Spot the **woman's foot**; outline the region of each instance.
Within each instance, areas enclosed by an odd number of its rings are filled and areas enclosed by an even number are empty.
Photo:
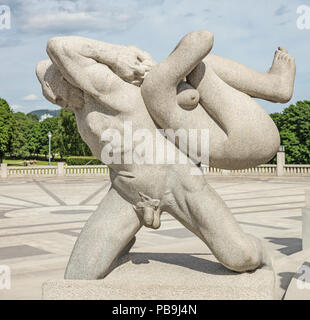
[[[275,93],[272,101],[277,102],[285,103],[289,101],[293,94],[294,84],[296,72],[296,66],[294,57],[290,55],[286,49],[280,46],[275,53],[273,64],[269,71],[267,72],[272,78],[274,90]]]

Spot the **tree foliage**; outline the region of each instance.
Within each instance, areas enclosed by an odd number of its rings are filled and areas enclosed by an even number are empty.
[[[284,109],[282,113],[274,113],[270,115],[274,121],[278,128],[280,133],[281,139],[281,144],[285,146],[286,152],[286,162],[289,164],[310,164],[310,101],[299,101],[295,105],[291,105],[285,109]]]
[[[52,157],[59,153],[61,157],[74,156],[91,156],[91,151],[81,138],[78,130],[74,114],[63,109],[58,116],[53,118],[48,118],[41,122],[36,114],[25,114],[21,112],[13,112],[6,101],[0,98],[0,161],[6,154],[11,157],[23,159],[40,155],[47,157],[49,150],[48,132],[52,133],[51,145]]]
[[[91,155],[91,151],[87,145],[82,139],[78,131],[77,125],[75,117],[73,113],[66,110],[62,109],[58,117],[58,130],[57,143],[59,150],[60,155],[63,157],[72,155],[77,156],[86,156]]]
[[[24,158],[28,157],[33,154],[39,153],[39,143],[38,139],[39,135],[38,131],[39,129],[39,122],[37,117],[33,117],[31,114],[27,115],[21,112],[13,113],[14,120],[14,124],[13,137],[12,147],[10,151],[10,155],[14,157],[20,157]]]
[[[6,152],[7,152],[11,149],[12,145],[13,137],[13,130],[14,122],[13,113],[6,100],[0,98],[0,163],[1,163],[4,156]]]

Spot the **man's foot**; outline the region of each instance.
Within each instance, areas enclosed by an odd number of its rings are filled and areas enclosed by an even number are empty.
[[[296,66],[294,57],[290,55],[286,49],[280,46],[275,53],[273,64],[268,73],[268,74],[272,76],[273,80],[275,93],[273,101],[276,102],[286,103],[290,100],[293,94],[295,77],[296,73]]]

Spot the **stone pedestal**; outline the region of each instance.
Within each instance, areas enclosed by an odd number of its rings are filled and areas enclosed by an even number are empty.
[[[112,272],[106,279],[95,281],[49,281],[43,284],[43,300],[73,299],[84,300],[90,299],[111,300],[141,300],[145,299],[160,300],[245,300],[257,300],[274,299],[274,272],[270,269],[264,268],[251,273],[239,274],[228,270],[219,264],[212,255],[203,255],[172,253],[132,253],[126,257],[126,261]]]
[[[119,266],[107,277],[103,280],[61,280],[45,282],[42,287],[42,298],[46,300],[169,300],[269,300],[294,299],[302,296],[304,300],[310,298],[310,289],[304,287],[310,285],[310,250],[305,250],[292,255],[274,260],[273,268],[263,268],[249,273],[239,274],[228,270],[219,263],[212,254],[183,253],[131,253],[125,256]],[[300,279],[300,273],[306,278],[301,291],[299,288],[301,283],[296,284],[296,279]],[[306,272],[300,268],[304,264],[308,268]],[[176,249],[182,249],[178,245]]]

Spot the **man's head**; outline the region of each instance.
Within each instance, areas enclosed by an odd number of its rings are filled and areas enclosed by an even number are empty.
[[[47,100],[54,104],[56,104],[63,108],[73,111],[76,108],[80,108],[83,106],[84,102],[82,91],[78,88],[74,87],[65,80],[61,73],[53,63],[49,60],[45,60],[38,63],[36,69],[36,73],[37,77],[41,84],[43,94]]]

